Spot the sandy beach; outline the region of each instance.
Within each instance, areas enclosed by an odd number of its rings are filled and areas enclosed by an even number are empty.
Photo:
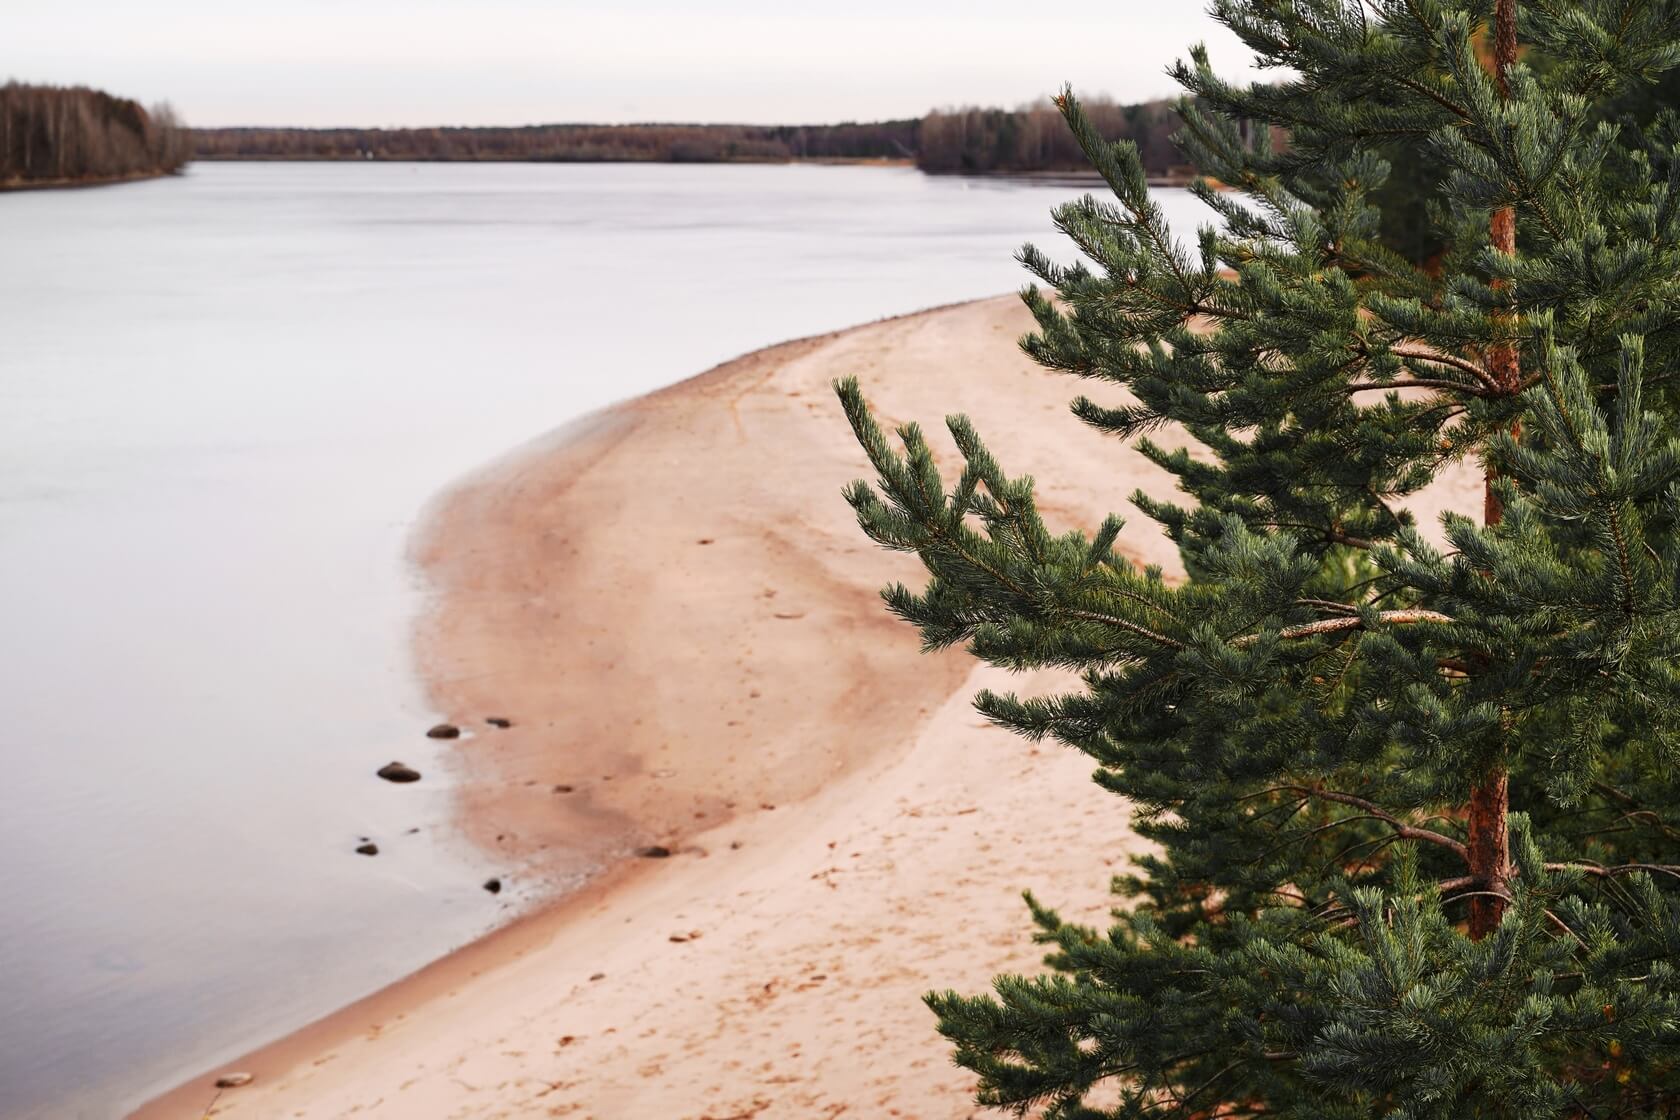
[[[1110,905],[1106,882],[1138,848],[1124,805],[1089,783],[1090,763],[1053,745],[1034,748],[983,723],[968,698],[995,677],[959,652],[924,657],[911,629],[884,614],[876,589],[917,575],[915,562],[881,552],[861,536],[839,490],[867,470],[829,387],[834,377],[858,375],[883,420],[936,427],[946,412],[968,412],[1008,471],[1034,474],[1051,528],[1093,525],[1137,488],[1168,497],[1172,481],[1137,454],[1082,427],[1065,409],[1075,383],[1037,369],[1013,344],[1031,321],[1012,295],[930,311],[758,351],[521,450],[442,497],[415,551],[438,596],[416,639],[437,709],[472,733],[456,750],[462,827],[497,859],[510,895],[565,895],[377,996],[152,1101],[139,1117],[755,1117],[970,1116],[971,1077],[954,1066],[919,997],[930,988],[982,989],[996,972],[1038,967],[1019,891],[1029,887],[1068,916],[1098,921]],[[1176,554],[1151,523],[1134,516],[1120,544],[1136,559],[1177,570]],[[254,1073],[253,1083],[218,1094],[211,1083],[225,1069]],[[1467,474],[1449,481],[1449,498],[1475,500]],[[1021,692],[1054,686],[1047,676],[1005,682]],[[941,437],[942,467],[954,468],[956,451]]]

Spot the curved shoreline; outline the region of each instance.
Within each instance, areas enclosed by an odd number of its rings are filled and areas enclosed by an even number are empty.
[[[1012,344],[1031,320],[1011,296],[906,315],[757,351],[519,450],[440,497],[414,548],[439,597],[417,634],[422,663],[437,706],[463,728],[506,716],[515,726],[461,741],[461,820],[468,836],[501,862],[514,892],[583,886],[400,982],[230,1065],[258,1079],[217,1099],[214,1116],[463,1115],[754,1115],[838,1115],[848,1107],[951,1110],[967,1100],[968,1077],[950,1067],[918,997],[929,986],[981,987],[999,969],[1033,969],[1040,954],[1011,895],[1031,885],[1075,916],[1104,913],[1107,877],[1134,847],[1121,809],[1090,786],[1082,758],[1028,747],[983,724],[967,703],[982,676],[960,652],[925,658],[911,629],[886,617],[875,589],[916,575],[915,561],[882,553],[860,535],[839,489],[867,470],[828,387],[833,378],[856,373],[885,420],[931,423],[954,405],[970,414],[1010,472],[1039,474],[1041,506],[1057,525],[1095,523],[1137,486],[1167,497],[1170,478],[1067,416],[1068,382],[1037,369]],[[211,1098],[210,1073],[146,1104],[138,1117],[200,1116]],[[1171,544],[1145,524],[1122,539],[1140,560],[1177,569]],[[717,1059],[745,1049],[765,1061],[720,1072]],[[674,851],[670,859],[625,859],[649,843]],[[956,454],[939,440],[943,468]]]
[[[45,180],[0,180],[0,193],[22,192],[37,190],[72,189],[111,186],[179,176],[185,173],[186,167],[174,170],[159,170],[89,178],[72,178]]]

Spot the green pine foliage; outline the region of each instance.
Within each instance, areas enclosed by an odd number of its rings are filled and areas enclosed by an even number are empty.
[[[1042,366],[1089,383],[1076,417],[1135,445],[1179,480],[1181,502],[1131,501],[1179,545],[1188,577],[1175,582],[1125,559],[1115,516],[1091,533],[1050,534],[1035,507],[1032,480],[1008,475],[962,416],[947,422],[966,467],[943,480],[919,427],[882,432],[853,381],[838,390],[878,478],[846,493],[871,539],[921,558],[929,582],[884,593],[930,648],[959,645],[998,667],[1074,669],[1079,687],[1046,700],[982,693],[978,709],[1023,737],[1061,741],[1095,760],[1097,784],[1126,799],[1153,851],[1113,885],[1120,901],[1107,931],[1069,924],[1028,896],[1050,971],[998,979],[991,995],[928,997],[959,1063],[978,1074],[981,1103],[1064,1120],[1110,1117],[1680,1117],[1680,423],[1680,127],[1663,111],[1642,131],[1627,116],[1680,66],[1680,3],[1667,0],[1218,0],[1213,12],[1282,77],[1244,88],[1221,82],[1199,50],[1181,67],[1187,155],[1231,191],[1198,188],[1215,219],[1187,249],[1165,225],[1132,146],[1102,141],[1069,94],[1059,104],[1108,191],[1056,211],[1081,259],[1063,265],[1029,246],[1021,260],[1045,287],[1024,293],[1039,327],[1022,345]],[[1432,161],[1424,205],[1440,267],[1422,270],[1384,243],[1394,153]],[[1448,517],[1443,549],[1421,534],[1406,503],[1445,467],[1468,458],[1489,474],[1489,517]],[[1498,15],[1514,7],[1521,55],[1485,57]],[[1149,437],[1169,423],[1195,436],[1200,453],[1167,452]],[[1516,251],[1502,251],[1488,230],[1500,210],[1515,214]],[[1238,121],[1286,129],[1285,147]]]

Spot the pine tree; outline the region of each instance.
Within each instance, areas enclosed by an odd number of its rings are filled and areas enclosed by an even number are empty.
[[[1187,91],[1183,144],[1199,169],[1232,189],[1196,188],[1216,217],[1189,249],[1173,239],[1132,147],[1100,140],[1069,93],[1058,104],[1112,197],[1072,201],[1055,218],[1085,259],[1063,266],[1029,246],[1020,259],[1045,287],[1024,292],[1039,327],[1022,345],[1042,366],[1095,384],[1071,409],[1177,476],[1183,502],[1131,501],[1180,547],[1186,579],[1135,566],[1115,547],[1123,522],[1053,537],[1036,511],[1031,479],[1008,477],[965,418],[947,421],[965,469],[948,487],[915,424],[889,442],[852,381],[838,391],[878,479],[846,494],[870,538],[921,558],[929,583],[883,593],[931,648],[960,644],[991,665],[1076,669],[1079,686],[1051,699],[981,693],[978,710],[1028,739],[1053,738],[1094,758],[1098,785],[1127,799],[1153,851],[1113,885],[1122,900],[1107,932],[1067,923],[1028,895],[1050,972],[999,978],[990,996],[928,996],[959,1063],[978,1074],[981,1103],[1054,1117],[1680,1117],[1680,671],[1680,396],[1680,121],[1662,111],[1644,131],[1625,125],[1626,111],[1680,65],[1680,5],[1670,0],[1217,0],[1212,12],[1283,77],[1242,87],[1219,80],[1201,49],[1173,71]],[[1433,270],[1416,267],[1382,243],[1389,156],[1431,160],[1430,238],[1445,248]],[[1444,549],[1431,545],[1405,506],[1441,469],[1468,459],[1488,480],[1481,516],[1447,516]],[[1201,453],[1163,451],[1149,434],[1170,423],[1193,435]]]

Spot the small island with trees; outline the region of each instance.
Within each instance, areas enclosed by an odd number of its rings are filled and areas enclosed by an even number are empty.
[[[137,102],[89,88],[23,84],[13,81],[0,87],[0,189],[91,185],[135,180],[178,173],[192,157],[192,137],[167,104],[148,109]]]

